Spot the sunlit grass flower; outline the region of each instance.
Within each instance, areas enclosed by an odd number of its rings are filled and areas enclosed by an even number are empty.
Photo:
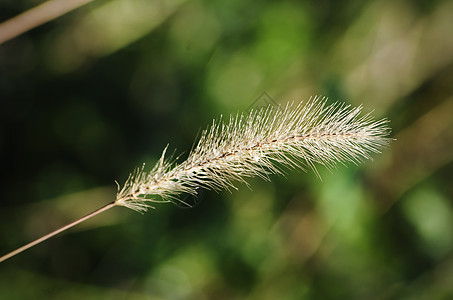
[[[115,206],[123,206],[140,212],[147,211],[151,203],[168,202],[183,202],[179,196],[184,193],[196,195],[200,189],[218,190],[236,188],[236,182],[246,182],[247,177],[258,176],[270,181],[269,175],[282,173],[285,167],[306,169],[311,167],[319,178],[316,166],[321,165],[331,169],[338,163],[344,164],[349,162],[357,164],[366,159],[371,159],[371,154],[377,153],[390,142],[388,119],[375,120],[369,113],[361,115],[362,107],[354,107],[341,103],[326,105],[326,99],[316,97],[305,103],[291,103],[281,107],[270,106],[231,116],[226,120],[220,119],[204,130],[198,142],[185,161],[179,163],[165,157],[167,147],[152,170],[147,172],[144,166],[135,170],[129,177],[123,187],[119,186],[116,200],[97,210],[26,245],[0,257],[0,262],[42,242],[55,235]]]
[[[204,130],[198,143],[184,162],[178,164],[169,159],[165,159],[166,148],[158,162],[150,172],[146,172],[143,166],[132,173],[123,188],[119,189],[115,204],[143,212],[150,206],[150,202],[161,202],[180,201],[178,195],[182,193],[196,194],[200,188],[218,190],[235,188],[235,182],[246,182],[247,177],[258,176],[268,180],[270,174],[281,173],[283,167],[312,168],[317,174],[316,165],[323,165],[330,168],[337,164],[350,162],[357,164],[364,159],[371,159],[371,154],[379,152],[390,140],[388,136],[390,132],[387,119],[374,120],[370,114],[361,115],[362,107],[353,107],[340,103],[326,105],[326,99],[314,98],[307,103],[289,104],[283,107],[270,106],[231,116],[226,120],[213,121],[211,126]]]

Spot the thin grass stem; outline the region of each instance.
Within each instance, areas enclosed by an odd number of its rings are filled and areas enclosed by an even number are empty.
[[[1,257],[0,258],[0,262],[4,261],[30,248],[56,235],[72,227],[93,217],[117,205],[113,202],[98,209],[75,221],[71,222],[71,223],[56,230],[21,247]]]

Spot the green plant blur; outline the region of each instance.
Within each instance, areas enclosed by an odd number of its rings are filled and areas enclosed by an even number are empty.
[[[115,199],[115,179],[122,184],[134,167],[146,162],[151,169],[166,145],[177,154],[189,152],[199,131],[221,114],[237,113],[267,103],[307,100],[311,95],[323,95],[374,111],[376,118],[389,117],[396,141],[372,162],[329,170],[319,166],[322,182],[311,171],[287,170],[286,178],[273,175],[270,182],[252,178],[250,188],[238,183],[239,191],[205,192],[198,198],[186,198],[193,208],[161,205],[143,215],[118,207],[0,264],[0,299],[445,299],[453,297],[453,52],[453,1],[296,1],[98,0],[0,46],[0,147],[2,195],[0,205],[0,249],[4,254]],[[0,20],[5,20],[37,4],[34,0],[0,2]]]

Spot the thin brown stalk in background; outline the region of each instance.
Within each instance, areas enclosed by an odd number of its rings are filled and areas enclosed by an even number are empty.
[[[32,29],[57,18],[81,6],[93,1],[94,0],[49,0],[27,11],[0,24],[0,44],[1,44],[22,34]]]

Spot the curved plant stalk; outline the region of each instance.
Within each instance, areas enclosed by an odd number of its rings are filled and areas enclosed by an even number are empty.
[[[229,117],[227,121],[220,119],[204,130],[196,146],[189,154],[187,159],[179,164],[165,157],[166,147],[159,161],[150,172],[146,172],[144,166],[135,170],[129,177],[122,188],[118,184],[118,193],[115,201],[88,215],[0,258],[0,262],[114,206],[123,206],[141,212],[146,211],[153,203],[182,202],[178,196],[184,193],[196,195],[200,189],[218,190],[236,188],[235,182],[245,182],[248,177],[258,176],[270,181],[269,175],[283,173],[282,167],[307,169],[312,168],[319,178],[316,168],[317,163],[331,169],[338,164],[352,163],[358,164],[365,159],[371,159],[371,154],[377,153],[390,142],[390,128],[386,119],[376,120],[369,114],[361,115],[362,107],[353,107],[340,103],[327,105],[325,98],[314,97],[306,103],[288,104],[284,107],[268,107]]]
[[[27,11],[0,24],[0,44],[1,44],[22,34],[32,29],[57,18],[94,0],[49,0]]]

